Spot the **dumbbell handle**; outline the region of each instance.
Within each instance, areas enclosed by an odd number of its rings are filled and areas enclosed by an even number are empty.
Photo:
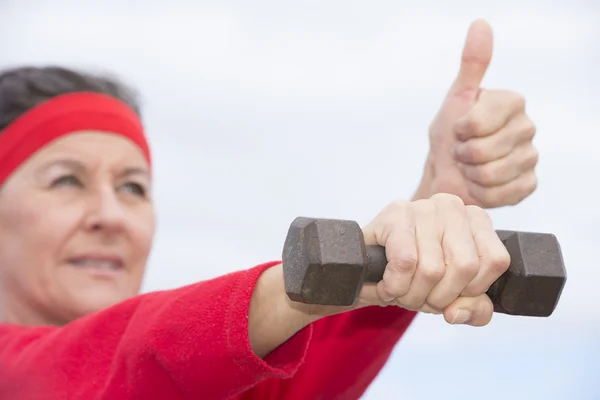
[[[382,280],[385,269],[388,262],[386,256],[385,247],[376,245],[367,245],[366,247],[368,262],[366,276],[364,282],[367,283],[376,283]],[[495,307],[495,312],[503,313],[505,311],[500,308],[500,300],[498,297],[507,273],[505,273],[492,284],[487,293]],[[506,240],[516,232],[512,231],[501,231],[496,231],[502,242],[506,245]],[[511,264],[521,257],[521,254],[511,254],[510,248],[508,249],[511,259]]]

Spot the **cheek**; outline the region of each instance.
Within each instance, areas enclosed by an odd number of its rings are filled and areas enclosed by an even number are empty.
[[[132,256],[136,265],[139,266],[138,271],[143,273],[147,259],[149,255],[152,246],[155,229],[155,220],[154,213],[150,211],[145,211],[147,212],[140,213],[130,220],[129,228],[130,235],[132,242]]]
[[[53,207],[44,207],[44,210],[29,212],[24,218],[24,224],[27,224],[24,233],[31,236],[29,242],[33,243],[36,249],[41,249],[48,256],[55,258],[59,253],[65,243],[73,234],[79,225],[80,219],[75,207],[61,207],[57,205]]]
[[[35,223],[35,212],[21,209],[12,210],[3,208],[0,214],[0,259],[3,261],[1,266],[3,278],[2,282],[6,287],[25,286],[28,282],[28,277],[35,273],[35,268],[33,268],[33,263],[27,262],[27,258],[31,256],[31,252],[27,251],[28,246],[23,239],[26,233],[24,227],[28,224]]]
[[[72,210],[66,210],[58,205],[51,206],[42,202],[36,202],[31,204],[21,204],[17,207],[0,212],[0,247],[1,251],[0,258],[4,260],[10,260],[19,264],[19,269],[32,268],[32,264],[40,266],[49,262],[47,260],[54,260],[63,244],[72,232],[76,217]],[[40,208],[39,204],[46,204]],[[46,260],[42,264],[40,260]]]
[[[40,240],[39,236],[43,233],[43,229],[40,229],[42,224],[42,211],[33,207],[16,207],[12,209],[3,210],[0,220],[0,245],[2,253],[1,256],[3,260],[10,260],[9,263],[13,263],[18,255],[22,258],[30,257],[34,254],[38,253],[38,244]],[[37,251],[31,251],[34,247]]]
[[[2,269],[6,278],[3,283],[8,285],[11,290],[24,291],[32,295],[36,293],[41,294],[50,283],[52,262],[60,235],[60,229],[49,221],[48,217],[52,215],[50,210],[45,208],[41,209],[38,204],[26,204],[22,203],[17,207],[3,207],[0,213],[0,258],[2,262]]]

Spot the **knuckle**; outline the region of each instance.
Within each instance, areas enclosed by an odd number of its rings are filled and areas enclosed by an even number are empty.
[[[535,124],[531,119],[527,118],[526,122],[523,125],[522,132],[523,130],[523,135],[526,139],[531,140],[534,138],[537,131],[537,128]]]
[[[459,207],[463,207],[464,205],[463,199],[456,195],[447,193],[435,193],[431,198],[435,205],[439,205]]]
[[[522,200],[532,194],[537,188],[538,183],[536,174],[532,173],[525,179],[523,181],[520,187],[519,195],[514,205],[518,204]]]
[[[506,203],[506,205],[511,206],[515,206],[519,204],[527,195],[523,194],[522,195],[514,196],[510,198],[509,199]]]
[[[433,201],[429,199],[420,199],[413,202],[412,203],[413,208],[414,206],[414,211],[419,215],[432,213],[435,212],[435,205]]]
[[[484,126],[484,122],[482,118],[477,114],[473,114],[467,119],[466,124],[467,130],[471,132],[476,135],[476,136],[482,132]]]
[[[469,256],[462,259],[455,260],[454,267],[461,276],[473,278],[476,276],[479,271],[480,265],[477,255],[472,255],[474,256]]]
[[[411,204],[416,207],[426,209],[433,209],[434,207],[432,201],[429,199],[420,199],[413,201]]]
[[[436,264],[432,263],[424,266],[419,266],[419,271],[422,275],[424,279],[430,283],[436,283],[442,280],[445,275],[446,269],[444,264],[440,263]]]
[[[528,168],[532,168],[536,166],[538,164],[539,160],[539,151],[534,147],[532,145],[527,155],[525,163]]]
[[[396,255],[389,260],[388,261],[388,268],[393,272],[404,274],[413,272],[416,268],[418,260],[417,254],[414,252],[409,252],[405,251]]]
[[[496,169],[493,165],[489,164],[483,164],[485,165],[478,166],[473,168],[473,175],[472,179],[478,183],[482,185],[492,185],[496,183],[498,174]]]
[[[466,211],[469,217],[469,219],[477,219],[484,220],[489,223],[493,222],[492,221],[491,217],[485,209],[479,206],[475,205],[467,205],[466,207]]]
[[[506,201],[506,205],[511,206],[515,206],[517,205],[527,197],[530,195],[525,190],[518,192],[512,196],[508,197],[508,200]]]
[[[490,286],[486,286],[484,282],[472,282],[462,291],[461,296],[466,297],[475,297],[483,294],[488,290]]]
[[[509,92],[507,93],[508,97],[508,101],[511,107],[512,108],[516,110],[524,110],[526,106],[526,100],[524,96],[518,93],[514,92]]]
[[[498,207],[502,202],[506,200],[505,196],[501,193],[499,193],[498,188],[485,188],[477,192],[476,199],[481,207],[490,208]],[[474,214],[470,217],[474,219]]]
[[[537,187],[538,186],[538,182],[537,175],[534,173],[533,173],[527,185],[528,190],[529,194],[533,192]]]
[[[405,295],[408,289],[408,286],[406,280],[398,279],[389,279],[388,280],[386,276],[385,283],[385,290],[387,294],[395,298]]]
[[[395,213],[400,212],[404,212],[407,208],[409,204],[410,203],[404,200],[395,200],[390,203],[386,206],[386,210],[389,212]]]
[[[464,155],[470,162],[477,163],[481,163],[485,161],[487,153],[487,151],[484,146],[477,142],[470,141],[464,144]]]
[[[506,250],[493,254],[490,258],[488,268],[492,271],[500,275],[507,271],[510,265],[511,260],[510,255]]]

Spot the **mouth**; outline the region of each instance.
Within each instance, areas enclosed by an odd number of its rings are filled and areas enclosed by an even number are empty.
[[[69,259],[67,263],[77,268],[91,271],[99,273],[114,273],[123,270],[123,261],[119,258],[115,257],[93,256],[82,256]]]

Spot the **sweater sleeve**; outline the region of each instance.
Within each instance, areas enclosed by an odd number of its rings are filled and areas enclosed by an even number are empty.
[[[313,334],[304,362],[292,378],[265,381],[238,398],[248,400],[252,399],[271,400],[285,399],[290,400],[355,400],[360,398],[387,362],[394,348],[414,319],[417,313],[396,307],[379,307],[373,306],[328,317],[320,320],[313,324]],[[282,347],[274,350],[266,359],[273,355],[279,357],[282,352],[287,352],[286,348]]]
[[[3,397],[17,400],[44,399],[118,400],[125,399],[225,399],[234,397],[265,381],[285,379],[293,376],[303,361],[312,335],[312,326],[303,329],[282,345],[266,359],[259,358],[252,351],[248,337],[248,315],[250,299],[257,280],[262,272],[277,263],[268,263],[257,267],[177,289],[139,295],[112,307],[77,320],[63,327],[26,327],[0,325],[0,370],[10,372],[0,382],[0,392]]]

